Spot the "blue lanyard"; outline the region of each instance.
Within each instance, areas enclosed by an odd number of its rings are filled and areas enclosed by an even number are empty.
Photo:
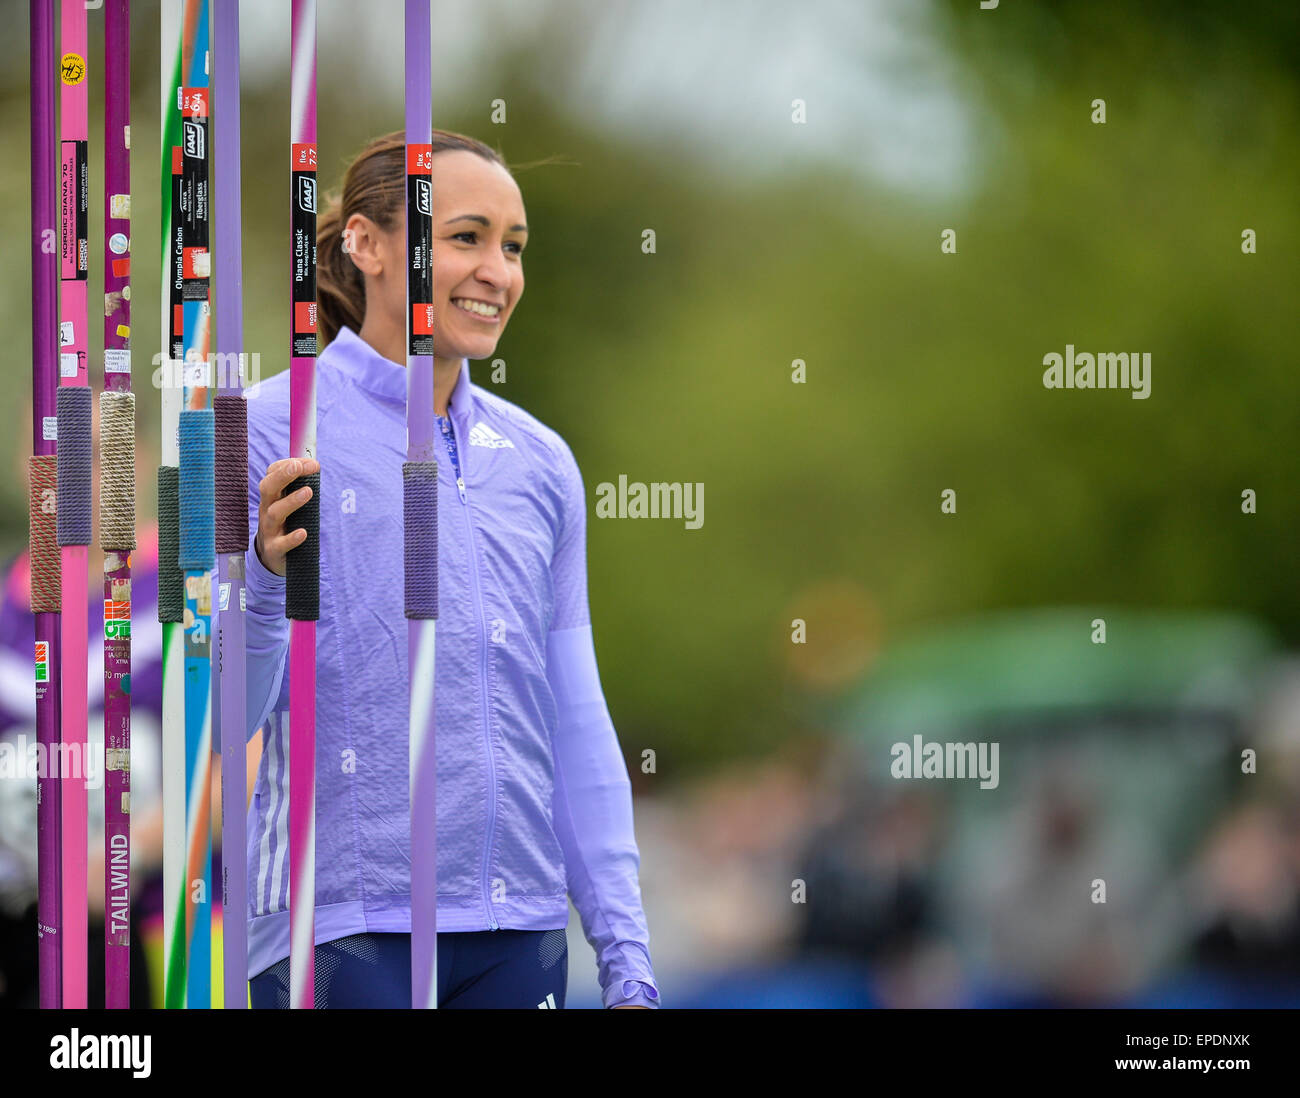
[[[455,471],[455,480],[461,480],[461,474],[456,443],[449,418],[434,414],[445,441],[448,453]]]

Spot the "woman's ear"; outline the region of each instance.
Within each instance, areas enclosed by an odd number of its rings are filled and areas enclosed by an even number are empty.
[[[382,260],[377,247],[376,227],[372,221],[360,214],[354,213],[349,219],[342,232],[342,247],[344,252],[363,275],[377,277],[383,270]]]

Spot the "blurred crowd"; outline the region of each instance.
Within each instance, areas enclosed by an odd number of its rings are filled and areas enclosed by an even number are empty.
[[[891,779],[886,755],[876,773],[857,746],[833,736],[803,738],[817,748],[742,767],[669,796],[641,796],[635,806],[652,950],[667,1007],[886,1006],[890,1007],[1215,1006],[1300,1006],[1300,660],[1276,663],[1259,703],[1237,725],[1188,717],[1185,728],[1105,717],[1017,731],[1020,747],[1003,742],[1004,796],[951,782]],[[1217,794],[1197,780],[1170,780],[1169,750],[1223,781]],[[1243,773],[1242,750],[1255,752],[1254,773]],[[575,1007],[591,996],[580,986],[570,990]],[[1159,750],[1134,750],[1144,739],[1160,743]],[[571,948],[583,948],[576,926]]]

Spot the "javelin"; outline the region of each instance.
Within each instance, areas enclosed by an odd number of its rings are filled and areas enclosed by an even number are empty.
[[[129,0],[108,0],[105,16],[104,389],[100,396],[100,545],[104,553],[104,743],[105,1007],[124,1010],[130,1006],[130,897],[131,550],[135,548],[135,397],[131,389],[130,323]]]
[[[247,408],[242,391],[243,375],[239,73],[239,0],[215,0],[214,203],[217,361],[221,369],[213,402],[216,446],[216,551],[218,555],[218,662],[221,757],[224,1006],[228,1009],[245,1009],[248,1001],[247,966],[245,833],[246,781],[245,555],[249,540],[247,489]],[[239,373],[231,380],[230,363],[239,362]]]
[[[62,231],[60,317],[60,383],[57,395],[58,467],[57,527],[62,567],[61,669],[62,736],[59,767],[62,787],[63,960],[64,1008],[84,1009],[87,1005],[87,662],[88,549],[91,539],[91,394],[88,384],[88,98],[87,25],[85,4],[73,1],[61,5],[60,208]]]
[[[162,695],[164,934],[164,1004],[169,1008],[185,1007],[185,924],[185,776],[183,642],[182,629],[184,606],[183,577],[179,567],[178,426],[182,389],[173,374],[182,360],[183,325],[176,319],[181,306],[179,231],[179,200],[180,178],[175,154],[181,138],[177,101],[182,81],[180,0],[163,0],[160,12],[161,50],[161,125],[162,356],[165,368],[161,394],[161,458],[158,473],[158,619],[162,626]]]
[[[214,523],[214,421],[210,405],[209,352],[211,324],[207,145],[208,94],[208,0],[186,0],[183,30],[184,85],[178,103],[182,123],[179,238],[181,253],[183,340],[183,406],[178,419],[179,475],[179,525],[178,564],[184,574],[184,674],[186,801],[186,971],[187,1005],[190,1009],[210,1007],[211,929],[211,728],[212,706],[211,635],[212,600],[211,571],[215,564]]]
[[[315,779],[316,623],[319,618],[319,472],[298,478],[287,488],[289,493],[309,485],[312,497],[300,508],[307,539],[286,554],[286,617],[290,619],[290,1003],[292,1008],[314,1008],[315,810]],[[291,56],[291,276],[290,449],[293,457],[317,460],[315,359],[317,351],[316,254],[317,203],[316,90],[316,0],[293,0]]]
[[[431,162],[432,158],[430,0],[406,0],[405,19],[407,222],[408,263],[407,460],[403,465],[405,550],[405,615],[408,619],[410,855],[411,870],[411,984],[413,1009],[437,1007],[436,757],[434,727],[434,675],[437,604],[437,463],[434,459],[433,379]]]
[[[32,281],[33,406],[33,455],[29,462],[29,543],[30,605],[35,618],[35,688],[37,741],[47,765],[38,772],[37,822],[38,834],[38,960],[41,1009],[62,1006],[61,790],[59,777],[50,771],[49,762],[58,752],[61,722],[59,667],[61,594],[60,566],[55,507],[57,496],[56,420],[58,301],[58,267],[51,241],[55,237],[54,172],[56,159],[54,93],[55,82],[53,0],[32,0],[30,7]]]

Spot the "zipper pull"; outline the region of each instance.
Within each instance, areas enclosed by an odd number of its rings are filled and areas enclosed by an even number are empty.
[[[456,481],[462,503],[466,503],[467,499],[463,477],[458,477]]]

